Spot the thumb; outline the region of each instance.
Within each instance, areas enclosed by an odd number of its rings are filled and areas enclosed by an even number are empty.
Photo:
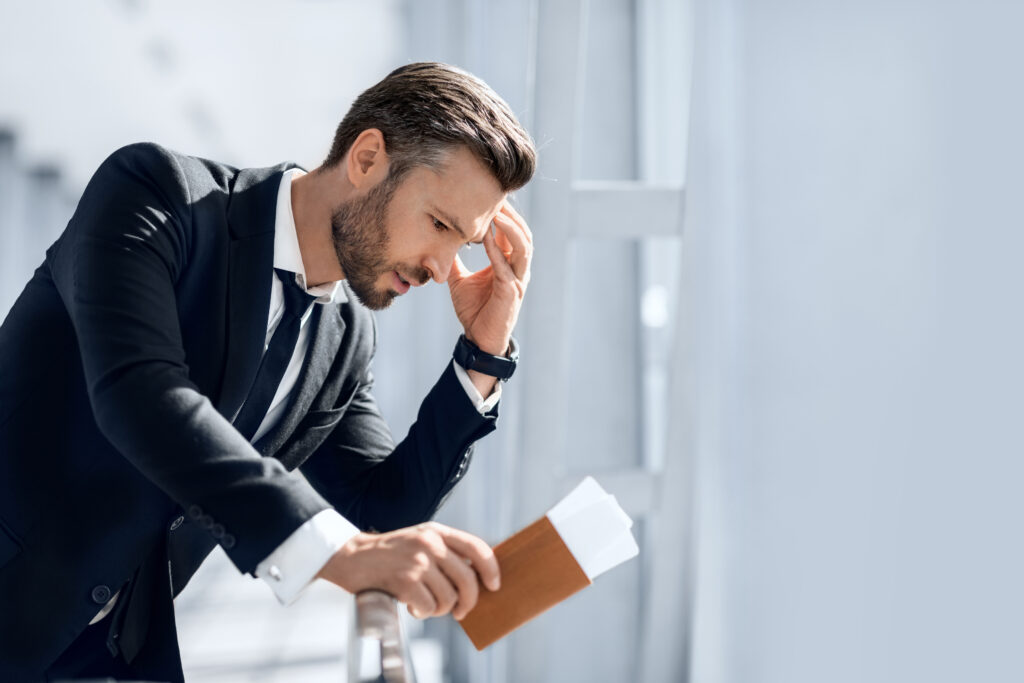
[[[450,285],[456,284],[466,277],[473,273],[467,268],[458,254],[456,254],[454,260],[452,268],[450,270],[447,282]]]

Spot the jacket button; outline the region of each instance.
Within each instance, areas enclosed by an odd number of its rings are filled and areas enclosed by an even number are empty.
[[[179,528],[184,521],[184,516],[179,516],[175,519],[174,519],[170,526],[170,530],[173,531]]]
[[[202,509],[197,505],[192,505],[188,507],[187,513],[190,518],[194,520],[199,518],[202,514]]]
[[[202,528],[207,530],[211,529],[214,524],[214,521],[212,517],[208,515],[202,515],[199,520],[199,523]]]
[[[219,540],[225,536],[225,529],[223,525],[219,524],[213,524],[210,530],[212,537]]]
[[[112,594],[110,588],[105,585],[99,585],[92,588],[91,598],[95,604],[104,605],[110,600]]]
[[[224,535],[224,538],[219,542],[225,549],[229,549],[233,548],[236,544],[236,540],[233,535],[228,533]]]

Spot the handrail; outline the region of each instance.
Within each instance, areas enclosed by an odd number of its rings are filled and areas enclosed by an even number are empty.
[[[348,683],[415,683],[415,678],[397,609],[397,602],[392,596],[382,591],[371,590],[357,594],[354,601],[353,624],[349,631],[348,666]]]

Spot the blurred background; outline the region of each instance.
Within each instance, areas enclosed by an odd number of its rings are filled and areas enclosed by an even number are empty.
[[[325,155],[335,127],[354,97],[402,62],[436,60],[458,64],[490,82],[531,131],[542,153],[538,177],[514,199],[536,234],[534,276],[518,330],[523,363],[504,391],[499,431],[479,444],[472,469],[439,518],[495,543],[535,519],[589,473],[616,496],[634,520],[641,556],[480,654],[450,618],[407,623],[419,680],[500,683],[572,681],[759,682],[1024,680],[1020,532],[1024,509],[1022,218],[1024,92],[1021,87],[1023,5],[998,0],[815,2],[808,0],[429,0],[272,2],[110,0],[5,2],[0,15],[0,313],[5,313],[66,222],[90,174],[115,147],[142,139],[244,167],[293,160],[312,169]],[[280,608],[265,585],[239,574],[218,551],[177,602],[183,656],[189,681],[343,680],[349,603],[339,590],[316,584],[293,607]],[[449,358],[458,328],[444,287],[421,289],[379,316],[378,398],[398,438]]]

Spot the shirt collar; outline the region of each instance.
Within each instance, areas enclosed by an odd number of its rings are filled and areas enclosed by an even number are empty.
[[[275,222],[274,251],[274,268],[294,273],[299,286],[310,295],[316,297],[315,303],[325,304],[332,303],[347,303],[347,297],[340,281],[325,283],[307,288],[305,270],[301,255],[291,201],[291,184],[293,179],[306,173],[301,169],[293,168],[283,172],[278,192]]]

